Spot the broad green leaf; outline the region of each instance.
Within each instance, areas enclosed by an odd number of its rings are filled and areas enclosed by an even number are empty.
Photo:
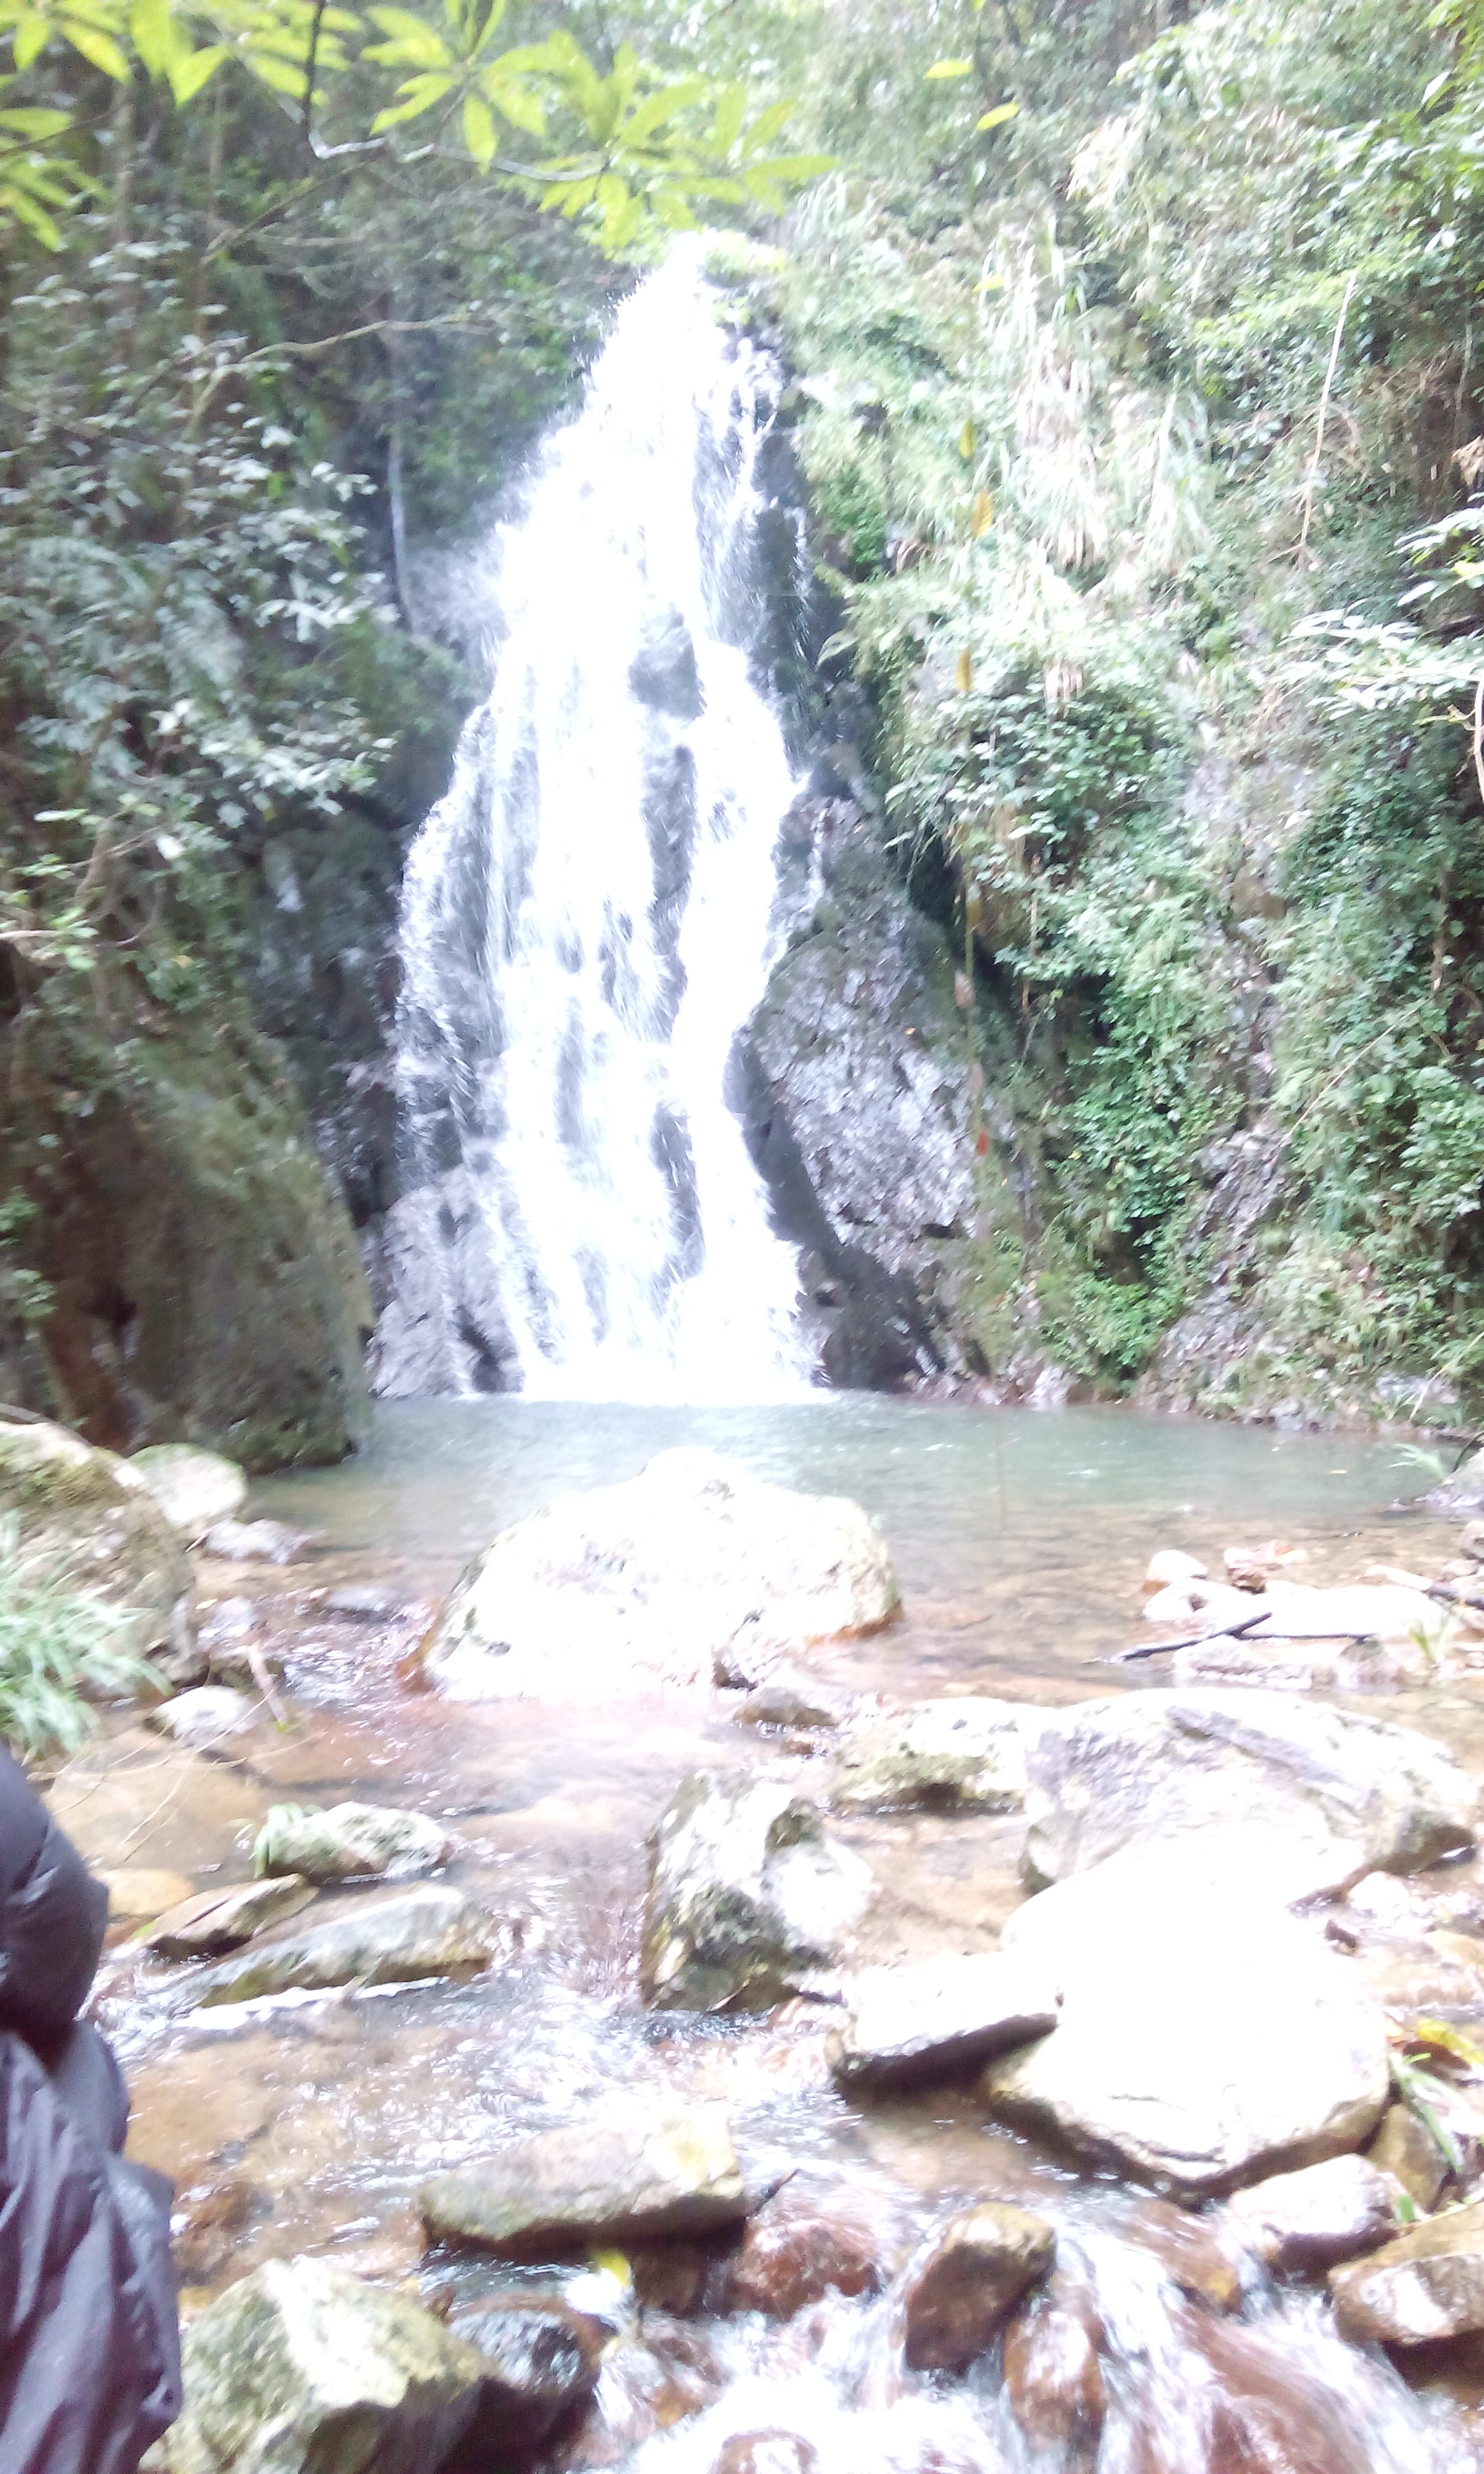
[[[128,83],[131,76],[130,63],[125,54],[111,36],[83,18],[67,15],[60,19],[60,30],[71,46],[92,64],[120,84]]]
[[[940,80],[956,79],[972,75],[974,66],[972,61],[961,59],[944,59],[932,64],[923,74],[927,80]]]
[[[1018,114],[1020,107],[1017,100],[1009,100],[994,107],[980,117],[975,125],[978,132],[987,132],[1014,118]]]
[[[375,134],[390,127],[420,115],[449,92],[457,82],[451,72],[439,73],[429,72],[419,78],[407,82],[400,90],[404,100],[379,112],[371,123],[371,133]]]
[[[484,91],[511,125],[539,139],[546,135],[546,115],[540,97],[531,88],[516,80],[501,77],[501,63],[482,74],[480,82]]]
[[[392,37],[391,42],[368,47],[365,57],[390,63],[434,68],[453,66],[453,56],[443,36],[436,30],[405,9],[377,6],[368,12],[373,22]]]
[[[273,91],[280,92],[299,102],[303,97],[307,75],[303,65],[293,63],[264,47],[249,49],[244,56],[245,63],[256,78]]]
[[[493,119],[488,105],[479,93],[471,92],[466,95],[463,110],[463,124],[465,139],[468,154],[487,171],[495,157],[498,140]]]
[[[39,12],[22,16],[16,24],[12,43],[12,54],[16,69],[23,72],[32,65],[49,41],[53,31],[50,19]]]
[[[777,181],[799,182],[811,180],[837,168],[839,158],[821,154],[775,157],[754,164],[751,168]]]
[[[619,133],[625,144],[638,144],[682,111],[689,108],[706,94],[705,83],[697,78],[681,82],[650,96],[637,106]]]
[[[729,154],[739,136],[745,115],[747,95],[745,85],[737,82],[726,86],[718,100],[711,135],[712,148],[720,155]]]
[[[71,116],[67,111],[39,108],[0,109],[0,129],[29,140],[42,140],[59,135],[70,126]]]
[[[742,138],[742,152],[749,158],[757,156],[772,143],[794,114],[795,105],[789,100],[768,108],[752,122]]]
[[[182,106],[190,102],[224,61],[232,57],[227,46],[217,45],[192,52],[187,50],[172,62],[167,62],[166,72],[176,103]]]
[[[8,181],[0,183],[0,212],[7,212],[29,230],[51,251],[60,250],[60,234],[56,222],[36,198],[16,182]]]
[[[180,47],[180,34],[174,22],[170,0],[134,0],[129,15],[130,35],[138,57],[151,75],[157,78],[165,74],[167,61]]]

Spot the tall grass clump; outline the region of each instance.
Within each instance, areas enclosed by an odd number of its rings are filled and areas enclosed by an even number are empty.
[[[63,1565],[36,1562],[22,1552],[16,1519],[0,1519],[0,1735],[20,1758],[76,1751],[97,1728],[94,1701],[132,1697],[143,1688],[159,1690],[159,1680],[146,1661],[120,1644],[119,1637],[132,1620],[130,1611],[110,1606],[72,1584]]]

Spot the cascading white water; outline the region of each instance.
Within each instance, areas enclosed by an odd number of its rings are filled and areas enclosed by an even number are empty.
[[[515,1388],[545,1397],[759,1399],[806,1388],[793,1331],[796,1264],[769,1227],[765,1195],[724,1091],[729,1055],[768,978],[778,827],[795,793],[779,716],[750,674],[749,645],[757,636],[758,457],[773,421],[778,376],[764,354],[723,330],[697,250],[682,248],[622,304],[577,419],[551,441],[523,516],[493,546],[503,636],[491,699],[466,729],[451,788],[412,849],[402,901],[397,1079],[409,1188],[388,1229],[394,1298],[382,1324],[380,1388],[395,1393]]]

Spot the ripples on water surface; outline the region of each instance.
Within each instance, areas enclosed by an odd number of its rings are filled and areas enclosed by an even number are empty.
[[[1107,2331],[1111,2411],[1096,2474],[1440,2474],[1484,2462],[1448,2399],[1413,2397],[1390,2368],[1339,2344],[1314,2299],[1254,2292],[1242,2321],[1218,2321],[1187,2302],[1124,2233],[1132,2198],[1067,2173],[983,2122],[968,2094],[847,2106],[829,2086],[815,2015],[721,2023],[645,2015],[634,1985],[646,1831],[681,1774],[700,1762],[778,1766],[808,1784],[811,1761],[758,1743],[714,1697],[675,1695],[614,1707],[445,1704],[404,1688],[393,1650],[305,1608],[287,1674],[299,1713],[287,1732],[265,1729],[129,1858],[181,1866],[201,1882],[243,1877],[251,1831],[272,1801],[360,1795],[447,1815],[463,1845],[452,1874],[505,1921],[507,1962],[471,1985],[307,1999],[174,2024],[135,1998],[113,2006],[135,2074],[138,2147],[190,2188],[235,2174],[251,2193],[222,2282],[264,2257],[316,2247],[375,2274],[417,2268],[416,2187],[424,2174],[641,2083],[727,2100],[750,2162],[792,2165],[803,2196],[868,2212],[898,2264],[950,2208],[982,2195],[1028,2196],[1059,2219],[1065,2255],[1087,2268]],[[1436,1561],[1450,1531],[1388,1506],[1421,1483],[1389,1442],[1274,1434],[1082,1409],[1046,1417],[839,1395],[775,1409],[662,1410],[492,1401],[383,1405],[369,1451],[340,1468],[266,1482],[253,1509],[319,1531],[323,1543],[281,1586],[377,1580],[430,1602],[494,1532],[562,1491],[622,1478],[674,1443],[707,1443],[773,1481],[864,1500],[892,1540],[907,1612],[887,1634],[810,1659],[837,1679],[904,1698],[969,1690],[1060,1700],[1159,1678],[1094,1662],[1138,1636],[1138,1579],[1156,1545],[1217,1556],[1223,1543],[1280,1535],[1310,1548],[1304,1577],[1355,1575],[1367,1561]],[[900,2372],[892,2297],[828,2301],[781,2327],[749,2317],[707,2328],[700,2408],[670,2427],[643,2398],[645,2356],[619,2349],[609,2375],[616,2461],[653,2474],[708,2474],[728,2435],[772,2427],[810,2438],[825,2474],[1089,2473],[1090,2460],[1028,2452],[1005,2411],[993,2360],[951,2391]],[[922,1815],[842,1824],[890,1889],[866,1956],[992,1947],[1017,1890],[1018,1822]],[[1468,1696],[1438,1693],[1376,1705],[1474,1747]]]

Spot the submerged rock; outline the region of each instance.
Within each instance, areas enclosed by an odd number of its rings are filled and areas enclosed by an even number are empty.
[[[962,2372],[989,2347],[1016,2302],[1051,2268],[1056,2249],[1055,2229],[1042,2218],[1013,2204],[991,2201],[953,2220],[940,2237],[926,2262],[914,2274],[904,2293],[904,2357],[910,2369]]]
[[[315,1894],[310,1883],[295,1875],[209,1891],[191,1897],[164,1913],[143,1938],[144,1946],[165,1957],[182,1959],[215,1955],[244,1944],[271,1924],[283,1921],[309,1904]]]
[[[471,2429],[439,2474],[491,2474],[491,2466],[525,2463],[563,2420],[594,2393],[610,2331],[603,2322],[569,2307],[560,2296],[510,2293],[450,2311],[446,2324],[451,2335],[479,2353],[484,2369],[479,2407]]]
[[[364,1902],[346,1914],[292,1935],[258,1945],[181,1987],[188,2006],[214,2006],[295,1989],[328,1989],[352,1982],[374,1985],[415,1981],[429,1977],[473,1974],[488,1966],[496,1941],[494,1920],[453,1888],[430,1885],[397,1897]]]
[[[1029,2446],[1057,2468],[1057,2474],[1094,2474],[1107,2409],[1107,2394],[1098,2354],[1103,2331],[1088,2294],[1068,2287],[1058,2269],[1044,2287],[1015,2312],[1005,2327],[1003,2342],[1004,2389],[1011,2412]]]
[[[886,2281],[879,2231],[873,2228],[864,2212],[857,2218],[823,2213],[794,2199],[787,2189],[746,2223],[740,2243],[713,2279],[718,2297],[713,2307],[735,2312],[758,2312],[784,2320],[833,2292],[851,2297],[879,2291]]]
[[[1164,1851],[1137,1848],[1032,1900],[1009,1920],[1003,1945],[1061,1983],[1064,2008],[1053,2033],[989,2065],[983,2084],[991,2114],[1180,2197],[1211,2195],[1360,2147],[1377,2124],[1390,2085],[1384,2016],[1346,1962],[1327,1948],[1318,1930],[1286,1914],[1269,1883],[1251,1888],[1216,1861],[1203,1869],[1201,1842],[1192,1835],[1174,1863]]]
[[[170,2474],[424,2474],[442,2465],[477,2413],[485,2370],[484,2358],[406,2295],[383,2292],[317,2259],[268,2262],[188,2320],[183,2337],[184,2410],[166,2440]]]
[[[649,2000],[661,2008],[767,2007],[792,1989],[802,1975],[831,1965],[874,1894],[874,1878],[859,1857],[827,1837],[819,1808],[786,1783],[737,1774],[700,1772],[683,1781],[651,1836],[652,1867],[643,1936],[643,1980]]]
[[[172,1527],[187,1543],[199,1540],[215,1522],[235,1519],[247,1500],[247,1475],[237,1464],[219,1455],[183,1444],[150,1445],[132,1455],[128,1464],[146,1483]]]
[[[169,1734],[176,1743],[192,1750],[207,1751],[245,1732],[256,1716],[256,1704],[246,1695],[228,1686],[203,1686],[186,1691],[148,1713],[147,1723],[157,1732]]]
[[[145,1867],[97,1870],[108,1893],[108,1915],[110,1924],[118,1921],[147,1922],[184,1903],[194,1895],[192,1882],[185,1876],[165,1870]]]
[[[436,1822],[420,1814],[349,1801],[323,1811],[285,1805],[271,1807],[253,1847],[253,1864],[258,1875],[295,1874],[313,1881],[347,1880],[364,1877],[409,1878],[445,1864],[453,1851],[453,1838]]]
[[[1026,1747],[1039,1731],[1041,1713],[1025,1706],[978,1696],[922,1702],[891,1716],[868,1718],[852,1729],[841,1748],[830,1781],[830,1802],[846,1809],[888,1810],[918,1806],[993,1811],[1019,1809],[1026,1790]]]
[[[1024,1866],[1032,1882],[1056,1882],[1137,1843],[1158,1841],[1229,1822],[1287,1834],[1322,1834],[1353,1850],[1356,1870],[1414,1871],[1474,1844],[1475,1785],[1442,1746],[1410,1730],[1277,1691],[1193,1689],[1141,1691],[1048,1714],[1027,1752],[1029,1829]]]
[[[1235,2234],[1268,2268],[1279,2273],[1326,2269],[1374,2248],[1396,2229],[1392,2186],[1383,2172],[1362,2156],[1352,2154],[1329,2159],[1296,2172],[1276,2176],[1234,2195],[1228,2213]]]
[[[267,1518],[244,1523],[234,1519],[218,1520],[206,1531],[201,1542],[203,1552],[222,1561],[259,1561],[280,1565],[295,1561],[311,1541],[310,1535]]]
[[[1484,2201],[1476,2201],[1415,2227],[1362,2261],[1332,2270],[1329,2281],[1337,2327],[1350,2341],[1409,2347],[1484,2331]]]
[[[622,2107],[610,2105],[565,2126],[520,2140],[502,2151],[434,2178],[419,2195],[429,2233],[436,2238],[472,2242],[502,2259],[543,2262],[610,2243],[696,2232],[738,2221],[754,2204],[743,2182],[725,2108],[712,2104],[689,2105],[637,2095]]]
[[[191,1574],[182,1544],[148,1485],[128,1461],[90,1446],[67,1428],[39,1419],[19,1424],[0,1417],[0,1516],[14,1518],[20,1554],[27,1565],[99,1598],[122,1618],[111,1642],[132,1654],[190,1654],[194,1637]]]
[[[820,1640],[870,1632],[889,1620],[899,1602],[886,1544],[863,1509],[845,1498],[807,1495],[766,1484],[710,1452],[686,1448],[660,1453],[636,1479],[562,1497],[507,1531],[460,1578],[429,1637],[424,1661],[429,1677],[454,1699],[524,1695],[567,1699],[707,1680],[754,1684],[768,1661]]]
[[[779,1673],[751,1692],[733,1714],[744,1725],[809,1730],[839,1727],[847,1720],[852,1706],[850,1696],[803,1677]]]
[[[992,1953],[929,1959],[862,1971],[848,1985],[848,2021],[827,2040],[830,2068],[841,2086],[903,2086],[944,2078],[1050,2030],[1057,2024],[1059,1993],[1049,1977],[1009,1954]]]

